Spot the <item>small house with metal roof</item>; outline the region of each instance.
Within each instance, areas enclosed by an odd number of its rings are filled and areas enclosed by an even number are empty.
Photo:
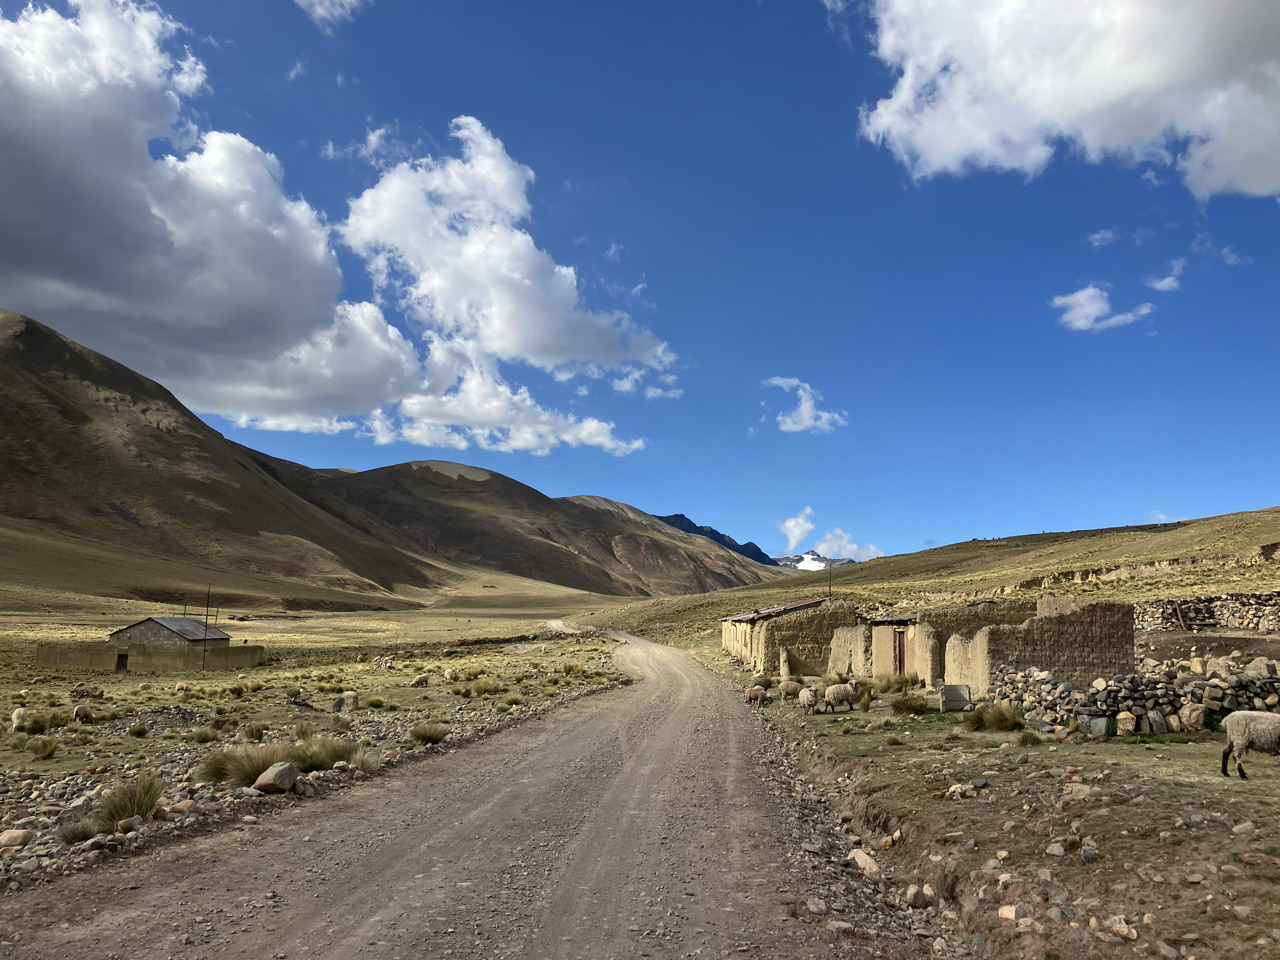
[[[866,623],[856,606],[846,600],[816,598],[786,603],[722,618],[722,649],[759,672],[822,674],[826,671],[831,652],[833,636],[838,629]]]
[[[109,642],[123,647],[152,646],[187,648],[194,644],[206,648],[228,647],[231,636],[203,620],[194,618],[150,617],[109,634]]]

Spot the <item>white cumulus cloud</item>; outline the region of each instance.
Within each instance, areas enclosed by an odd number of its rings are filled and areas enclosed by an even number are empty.
[[[797,547],[805,540],[815,527],[811,519],[813,512],[811,507],[806,506],[797,514],[780,522],[778,526],[780,530],[787,539],[787,553],[794,553]]]
[[[1117,232],[1115,228],[1105,228],[1087,236],[1087,241],[1095,248],[1097,248],[1109,245],[1117,240]]]
[[[1184,257],[1172,261],[1168,274],[1163,277],[1150,277],[1145,280],[1146,285],[1152,289],[1161,292],[1171,292],[1180,289],[1180,278],[1188,262]]]
[[[1109,156],[1175,168],[1198,198],[1227,193],[1262,196],[1280,193],[1280,5],[1272,0],[1071,0],[967,0],[871,0],[876,55],[898,74],[891,94],[863,112],[863,134],[889,147],[917,178],[981,168],[1037,174],[1048,164],[1059,144],[1074,146],[1092,163]]]
[[[861,548],[852,537],[839,526],[829,531],[816,543],[815,548],[820,555],[833,559],[844,558],[863,561],[886,555],[883,551],[871,544]]]
[[[1072,293],[1054,297],[1050,302],[1050,306],[1063,311],[1059,322],[1070,330],[1084,332],[1096,332],[1133,323],[1152,312],[1155,307],[1149,303],[1144,303],[1127,313],[1113,314],[1111,309],[1109,295],[1106,290],[1094,283]]]
[[[779,428],[784,432],[800,432],[827,433],[847,424],[845,411],[821,411],[817,405],[822,399],[821,394],[809,385],[795,378],[773,377],[763,381],[764,385],[780,388],[797,394],[797,406],[794,410],[776,415]]]
[[[369,131],[358,155],[382,171],[378,183],[353,201],[339,236],[322,213],[286,188],[284,168],[276,157],[237,133],[198,129],[188,104],[205,89],[205,66],[176,43],[184,29],[152,4],[120,0],[77,0],[68,15],[33,5],[0,22],[0,283],[7,308],[22,311],[166,384],[193,409],[259,428],[329,432],[358,429],[380,442],[404,439],[430,444],[545,453],[559,444],[590,445],[618,454],[641,448],[644,441],[617,438],[612,423],[545,410],[500,371],[503,363],[522,363],[562,378],[628,367],[661,371],[675,358],[665,343],[621,313],[596,314],[579,304],[573,269],[556,264],[518,224],[529,213],[525,192],[531,177],[477,121],[461,117],[454,128],[465,147],[461,158],[402,160],[392,126]],[[334,245],[341,237],[368,260],[380,298],[377,303],[339,301],[344,283]],[[412,323],[406,332],[387,318],[386,305],[403,306]],[[351,12],[355,4],[319,5],[315,9]]]

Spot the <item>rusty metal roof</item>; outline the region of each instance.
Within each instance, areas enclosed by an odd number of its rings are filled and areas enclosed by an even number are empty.
[[[751,622],[769,618],[801,609],[817,606],[827,601],[825,597],[798,601],[767,608],[759,609],[746,613],[720,618],[721,622]]]
[[[886,625],[903,625],[916,623],[918,618],[918,614],[908,614],[910,615],[888,616],[873,618],[869,621],[871,624]]]
[[[230,635],[211,625],[207,626],[203,620],[192,618],[151,617],[114,632],[112,636],[123,631],[150,621],[158,623],[188,640],[199,641],[206,639],[230,639]]]

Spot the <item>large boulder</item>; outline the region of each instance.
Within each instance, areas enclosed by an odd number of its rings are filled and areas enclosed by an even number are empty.
[[[863,850],[855,849],[850,853],[848,858],[853,860],[865,877],[873,882],[879,882],[883,876],[876,860]]]
[[[285,793],[291,789],[299,776],[299,769],[291,762],[283,761],[274,764],[261,774],[253,784],[253,788],[265,794]]]
[[[13,847],[23,847],[35,837],[34,831],[27,829],[10,829],[0,832],[0,848]]]
[[[1132,735],[1135,731],[1137,724],[1137,717],[1132,713],[1128,711],[1122,711],[1116,715],[1116,728],[1117,737],[1126,737]]]
[[[1204,723],[1206,708],[1204,704],[1187,703],[1177,712],[1183,730],[1189,732],[1196,732],[1204,729]]]
[[[359,705],[358,694],[352,690],[346,690],[335,701],[333,707],[333,712],[337,713],[355,711]]]

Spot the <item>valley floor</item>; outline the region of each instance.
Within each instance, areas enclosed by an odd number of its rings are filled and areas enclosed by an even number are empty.
[[[318,801],[309,801],[271,817],[22,891],[0,900],[0,928],[8,955],[20,958],[305,957],[309,958],[492,957],[577,958],[757,955],[788,957],[906,955],[904,919],[868,884],[801,852],[791,778],[780,741],[721,680],[682,651],[633,639],[614,650],[615,663],[644,681],[573,705],[462,750],[440,755]],[[810,908],[815,891],[829,901]]]

